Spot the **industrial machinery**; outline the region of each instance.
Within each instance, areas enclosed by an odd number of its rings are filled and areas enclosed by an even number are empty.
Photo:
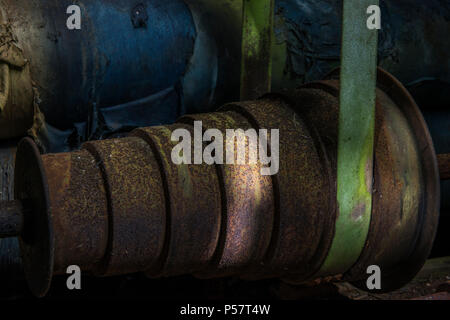
[[[80,142],[104,137],[116,132],[128,131],[132,128],[173,122],[184,113],[212,111],[218,105],[239,99],[241,78],[250,91],[258,86],[240,74],[257,74],[264,64],[269,66],[272,79],[264,89],[256,89],[253,99],[267,91],[271,83],[274,90],[296,87],[306,82],[320,80],[340,63],[342,11],[340,2],[327,0],[313,1],[273,0],[273,19],[269,14],[258,23],[269,28],[256,52],[257,56],[270,58],[253,65],[245,63],[241,71],[241,58],[249,53],[250,47],[242,44],[242,28],[251,44],[253,31],[262,26],[253,24],[243,13],[243,1],[179,0],[106,1],[84,0],[77,2],[82,11],[82,25],[80,30],[71,30],[66,27],[66,10],[72,1],[48,1],[0,0],[2,59],[1,79],[5,85],[1,93],[0,139],[24,136],[28,131],[45,152],[69,151],[78,147]],[[414,97],[430,90],[425,88],[441,86],[448,89],[450,81],[449,43],[445,40],[450,24],[447,18],[450,13],[449,3],[445,0],[423,1],[380,1],[384,23],[379,38],[379,65],[393,74],[412,91]]]
[[[83,21],[80,31],[66,28],[67,8],[73,1],[0,0],[0,201],[0,239],[0,260],[0,276],[12,281],[23,276],[16,235],[20,238],[24,269],[30,288],[36,296],[46,295],[53,275],[62,273],[73,263],[96,277],[143,272],[153,278],[189,273],[201,278],[235,276],[251,280],[277,277],[290,284],[346,280],[360,285],[368,265],[375,264],[383,267],[385,290],[395,289],[413,278],[428,256],[437,230],[440,202],[446,211],[449,207],[449,122],[450,42],[444,40],[450,28],[450,4],[445,0],[422,1],[418,0],[374,1],[382,7],[383,27],[377,35],[356,40],[340,1],[286,0],[249,1],[237,0],[79,0]],[[270,178],[257,174],[262,165],[174,166],[170,161],[170,132],[182,127],[191,131],[193,122],[201,119],[209,128],[280,128],[280,173]],[[356,105],[367,105],[367,110],[357,116],[368,121],[342,122],[344,110],[351,115]],[[362,169],[350,184],[341,178],[351,165]],[[374,108],[375,63],[389,72],[378,71],[377,104]],[[368,161],[356,163],[349,157],[342,156],[347,149]],[[346,211],[342,200],[350,196],[359,196],[348,202],[354,207]],[[329,72],[342,64],[344,72],[339,82],[338,72]],[[360,86],[347,95],[351,82],[359,81]],[[354,134],[354,142],[347,142],[344,134]],[[348,54],[352,43],[361,50]],[[442,181],[442,203],[440,199],[439,175]],[[217,113],[207,113],[224,104]],[[356,226],[357,233],[345,231]],[[353,63],[361,69],[347,68]]]
[[[300,283],[317,279],[361,281],[366,275],[367,266],[375,264],[384,268],[384,290],[392,290],[406,283],[420,270],[431,249],[439,218],[439,174],[437,160],[428,130],[417,106],[402,85],[389,74],[379,70],[377,96],[374,180],[375,189],[369,234],[357,263],[348,270],[342,260],[324,264],[335,236],[334,229],[339,214],[336,200],[337,131],[339,81],[333,76],[324,81],[308,84],[291,93],[267,95],[258,100],[225,105],[216,113],[184,116],[174,125],[137,129],[125,138],[85,143],[81,150],[70,153],[40,155],[35,143],[27,138],[19,144],[16,163],[15,186],[16,201],[1,202],[0,217],[1,237],[19,236],[26,275],[31,290],[39,297],[48,291],[53,274],[61,274],[69,265],[78,265],[85,272],[101,276],[145,272],[152,278],[188,273],[203,277],[238,275],[247,279],[281,277],[290,282]],[[171,160],[171,152],[176,143],[171,140],[172,132],[178,128],[193,130],[193,122],[202,120],[205,128],[280,129],[280,172],[272,177],[260,175],[261,163],[253,165],[175,165]],[[349,219],[359,219],[365,208],[357,208]]]

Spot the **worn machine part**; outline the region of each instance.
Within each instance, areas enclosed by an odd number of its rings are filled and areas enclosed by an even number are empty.
[[[380,241],[373,239],[387,232],[384,222],[389,220],[387,215],[388,210],[384,210],[382,196],[388,194],[391,190],[382,191],[380,186],[375,196],[380,200],[374,204],[380,206],[379,212],[383,214],[377,222],[375,218],[372,225],[378,222],[378,227],[372,227],[364,250],[357,263],[348,273],[348,277],[352,277],[361,270],[365,268],[366,262],[373,259],[380,265],[387,265],[384,281],[386,283],[383,290],[388,290],[399,287],[409,281],[419,272],[430,253],[436,234],[440,211],[440,194],[439,171],[434,146],[428,128],[420,111],[411,96],[398,80],[391,75],[380,70],[378,74],[378,87],[388,96],[382,96],[381,102],[386,101],[386,118],[390,118],[405,130],[397,129],[387,121],[386,140],[392,144],[391,154],[396,172],[389,171],[389,174],[395,174],[403,179],[396,179],[397,183],[403,180],[403,188],[397,200],[400,209],[397,213],[397,218],[406,229],[400,231],[398,225],[390,230],[390,242],[386,236]],[[390,246],[392,243],[405,248],[398,252],[394,259],[388,258],[389,253],[382,249]],[[402,233],[409,229],[411,240],[410,244],[406,242],[406,232],[402,238],[398,233]],[[386,157],[386,149],[382,148],[375,157],[379,158]],[[414,216],[417,221],[416,225],[410,223]],[[383,181],[379,179],[378,185],[385,187]],[[382,166],[378,165],[381,174]],[[364,283],[358,285],[363,288]],[[403,145],[398,141],[404,141]]]
[[[244,270],[257,269],[264,261],[264,256],[268,248],[273,227],[274,213],[274,195],[272,191],[272,179],[268,176],[261,176],[261,163],[257,162],[253,164],[237,165],[216,164],[217,173],[220,178],[222,195],[222,218],[221,237],[214,256],[207,269],[196,275],[202,278],[206,278],[231,275]],[[253,127],[246,118],[236,112],[220,112],[211,114],[184,116],[179,122],[192,124],[196,121],[201,121],[205,131],[212,129],[225,133],[227,129],[238,128],[244,131],[242,135],[247,133]],[[238,148],[237,144],[242,138],[227,137],[223,142],[223,150],[228,150],[227,147]],[[257,140],[251,141],[251,133],[245,140],[245,157],[249,159],[249,145]],[[233,160],[238,162],[238,155],[235,151]]]
[[[84,144],[83,149],[91,152],[95,159],[101,172],[106,193],[108,212],[107,218],[109,231],[107,254],[100,274],[111,275],[136,272],[142,270],[156,260],[161,250],[164,234],[165,215],[163,215],[165,206],[162,191],[162,183],[156,161],[149,146],[140,138],[127,138],[119,141],[115,139],[105,141],[101,143],[97,142],[91,142]],[[104,253],[106,248],[98,247]],[[105,227],[102,215],[102,227]],[[83,207],[89,208],[88,204]],[[149,193],[152,189],[151,197]]]
[[[292,272],[298,273],[309,272],[311,265],[320,265],[321,256],[325,250],[317,250],[318,246],[323,249],[327,248],[334,219],[333,212],[330,217],[326,212],[330,212],[329,191],[330,187],[328,177],[329,172],[325,155],[320,142],[316,138],[314,128],[309,128],[305,123],[289,106],[281,97],[268,97],[256,101],[245,103],[236,103],[224,106],[223,110],[233,110],[247,117],[256,129],[279,129],[279,136],[280,172],[272,177],[274,187],[275,207],[275,220],[270,245],[264,260],[264,268],[267,275],[275,276]],[[248,278],[257,278],[262,276],[255,273]],[[302,212],[302,218],[298,219],[298,212]],[[298,245],[300,243],[308,243],[308,246]]]
[[[221,202],[218,178],[214,167],[203,164],[199,165],[176,165],[172,160],[172,149],[178,144],[171,140],[172,132],[177,129],[193,130],[190,126],[176,125],[177,126],[158,127],[142,129],[138,129],[131,134],[141,138],[152,147],[158,160],[158,168],[163,176],[166,210],[160,212],[166,215],[166,227],[163,251],[159,263],[153,267],[143,268],[150,277],[170,276],[194,272],[205,267],[215,252],[219,236],[221,221]],[[148,207],[147,212],[158,212],[154,208]],[[147,197],[153,197],[153,193],[149,193]],[[147,193],[153,189],[146,189]]]
[[[395,289],[409,281],[422,266],[431,249],[439,217],[439,175],[436,157],[426,125],[416,105],[401,84],[386,72],[379,71],[378,77],[375,149],[374,202],[367,240],[358,261],[344,271],[339,262],[328,270],[340,270],[340,274],[320,272],[330,250],[335,233],[337,215],[336,188],[338,137],[339,73],[330,75],[328,80],[307,85],[294,92],[268,95],[259,100],[226,105],[217,113],[185,117],[172,126],[137,129],[131,137],[87,144],[81,151],[69,154],[40,156],[31,140],[25,139],[19,145],[16,167],[16,198],[27,211],[20,209],[19,202],[2,204],[14,210],[8,212],[22,212],[25,225],[20,235],[27,279],[33,292],[40,297],[48,290],[52,276],[59,269],[90,256],[96,264],[85,263],[86,272],[104,275],[143,271],[154,277],[166,276],[190,272],[200,277],[217,277],[231,274],[252,279],[280,277],[289,282],[348,280],[357,284],[367,278],[366,270],[369,265],[377,264],[383,269],[382,280],[384,291]],[[206,129],[219,123],[257,129],[280,129],[279,172],[268,179],[258,175],[252,166],[244,165],[218,164],[207,167],[186,164],[176,165],[170,160],[175,144],[170,137],[178,129],[196,135],[195,123],[196,119],[204,121]],[[94,203],[76,197],[81,215],[73,215],[73,208],[57,202],[55,195],[67,181],[65,175],[49,177],[52,170],[58,170],[54,157],[67,162],[82,157],[73,175],[81,174],[78,169],[96,171],[85,187],[95,197],[103,198],[100,209],[90,210]],[[67,235],[77,244],[65,242],[65,232],[75,223],[75,232],[86,227],[87,235],[79,234],[80,239]],[[136,223],[157,228],[147,232]],[[84,246],[80,253],[72,251],[76,244]],[[98,237],[89,234],[96,228],[101,229]],[[89,227],[89,215],[98,221]],[[84,235],[92,242],[92,248],[85,244]],[[152,225],[152,219],[157,219],[159,225]],[[109,242],[105,246],[105,228]],[[68,247],[67,253],[60,249],[64,246]],[[190,146],[183,156],[192,151]]]
[[[53,209],[53,225],[60,230],[60,234],[55,234],[55,256],[54,269],[56,273],[63,273],[71,260],[83,270],[89,270],[102,259],[106,247],[108,235],[106,191],[94,157],[88,151],[83,150],[72,153],[52,154],[42,158],[48,180],[48,186],[50,198],[50,204]],[[91,203],[88,208],[87,203]]]
[[[383,290],[387,291],[398,288],[408,282],[419,271],[430,252],[436,233],[439,216],[439,176],[435,151],[427,128],[423,118],[410,95],[398,81],[385,71],[378,70],[374,176],[373,207],[368,236],[363,250],[356,263],[350,269],[343,272],[340,278],[352,281],[365,289],[365,282],[355,282],[360,276],[362,281],[368,266],[372,264],[380,266],[383,271]],[[323,141],[327,141],[327,150],[333,163],[336,163],[338,129],[337,124],[339,88],[339,71],[329,75],[330,80],[306,85],[292,96],[292,101],[302,101],[301,105],[307,119],[312,122],[324,124],[319,129]],[[298,283],[303,281],[297,281],[290,277],[287,282]],[[321,276],[319,281],[328,281],[327,276]]]

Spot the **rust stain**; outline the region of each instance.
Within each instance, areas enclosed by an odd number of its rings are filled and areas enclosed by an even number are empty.
[[[173,125],[137,129],[125,138],[86,143],[79,152],[41,156],[45,173],[37,172],[42,181],[47,177],[55,240],[55,273],[62,273],[67,265],[78,264],[83,271],[103,276],[142,272],[151,277],[175,276],[188,273],[204,278],[234,275],[251,280],[278,277],[293,283],[304,283],[318,278],[321,282],[346,280],[358,282],[366,276],[367,265],[376,264],[387,274],[409,259],[417,244],[421,243],[413,262],[421,260],[430,243],[419,241],[422,229],[430,231],[422,236],[433,235],[438,218],[432,207],[424,207],[438,197],[426,182],[433,173],[427,166],[411,166],[400,147],[406,142],[416,156],[424,149],[417,143],[425,132],[411,129],[413,106],[404,93],[390,99],[396,83],[379,87],[376,120],[373,211],[368,239],[357,263],[344,275],[318,274],[332,244],[337,214],[336,195],[337,133],[339,104],[338,95],[339,83],[335,79],[305,86],[291,93],[267,95],[259,100],[228,104],[215,113],[185,116]],[[175,165],[171,160],[172,147],[171,132],[181,128],[193,132],[193,122],[201,119],[205,129],[279,129],[280,169],[276,176],[261,176],[261,163],[238,165],[219,164],[211,165]],[[351,219],[359,219],[367,208],[362,203],[353,210]],[[386,280],[403,282],[416,273],[413,269],[406,275]],[[16,172],[27,172],[23,160]],[[23,182],[16,194],[21,195],[27,184]],[[415,188],[406,189],[410,184],[418,184]],[[382,75],[378,77],[383,82],[387,79]]]

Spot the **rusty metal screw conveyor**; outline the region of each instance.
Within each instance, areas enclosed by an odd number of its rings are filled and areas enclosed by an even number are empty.
[[[32,292],[39,297],[46,294],[54,274],[62,274],[69,265],[78,265],[84,272],[99,276],[144,272],[150,277],[164,277],[190,273],[203,279],[231,275],[253,280],[278,276],[291,283],[302,283],[318,279],[351,281],[357,284],[367,278],[366,270],[369,265],[377,264],[383,269],[383,290],[395,289],[409,281],[421,268],[431,249],[439,218],[439,171],[433,145],[425,123],[415,103],[401,84],[386,72],[378,70],[373,205],[368,236],[357,263],[348,268],[332,265],[326,271],[322,268],[332,244],[337,216],[336,187],[339,87],[336,72],[324,81],[308,84],[292,92],[267,95],[255,101],[228,104],[215,113],[185,116],[173,125],[137,129],[126,138],[85,143],[80,151],[68,153],[40,155],[34,143],[26,138],[19,145],[16,159],[15,186],[16,201],[0,203],[0,237],[19,236],[26,277]],[[202,120],[204,128],[280,129],[280,169],[277,175],[263,177],[260,173],[261,165],[174,165],[170,157],[174,144],[171,140],[171,132],[178,127],[192,130],[194,120]],[[357,220],[361,212],[356,210],[352,217]]]

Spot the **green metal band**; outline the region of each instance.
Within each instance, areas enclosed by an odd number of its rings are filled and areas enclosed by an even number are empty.
[[[249,100],[258,98],[271,90],[272,56],[273,16],[274,18],[274,0],[243,0],[242,49],[241,82],[241,100]]]
[[[340,106],[338,148],[337,193],[338,211],[334,238],[330,250],[319,275],[332,275],[345,273],[356,263],[365,245],[371,221],[372,201],[373,161],[375,115],[377,50],[378,34],[377,30],[369,30],[367,26],[368,15],[367,10],[369,6],[379,4],[379,0],[344,0],[343,19]]]

